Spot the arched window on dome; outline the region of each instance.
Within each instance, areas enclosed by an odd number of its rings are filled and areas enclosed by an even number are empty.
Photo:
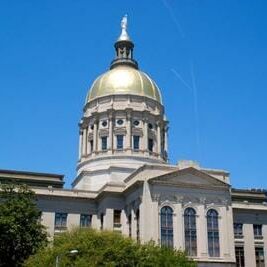
[[[173,212],[172,208],[168,206],[165,206],[161,208],[160,216],[161,228],[161,246],[164,246],[172,248],[173,246]]]
[[[207,224],[208,242],[208,246],[209,256],[212,257],[219,257],[220,255],[219,235],[218,217],[218,213],[216,210],[212,209],[210,209],[207,213]]]
[[[186,208],[186,210],[184,212],[184,220],[185,240],[185,250],[188,256],[196,256],[197,254],[197,238],[196,219],[196,211],[192,208]]]

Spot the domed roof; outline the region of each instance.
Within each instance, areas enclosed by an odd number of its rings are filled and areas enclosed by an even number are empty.
[[[91,87],[87,96],[86,102],[88,102],[99,97],[108,95],[125,94],[135,95],[148,97],[153,99],[161,103],[161,98],[160,91],[155,83],[148,75],[143,72],[132,67],[127,65],[119,65],[103,74],[98,77],[93,83]]]
[[[142,96],[150,98],[162,103],[161,99],[160,90],[152,79],[146,74],[138,69],[138,63],[134,60],[133,56],[133,52],[134,44],[129,36],[127,32],[127,16],[124,16],[121,22],[121,33],[114,45],[116,51],[115,58],[111,63],[110,70],[103,74],[98,77],[93,83],[90,89],[86,99],[86,103],[97,98],[108,95],[116,95],[125,94]]]

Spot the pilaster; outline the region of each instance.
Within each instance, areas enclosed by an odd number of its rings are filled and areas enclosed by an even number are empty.
[[[183,217],[183,211],[182,204],[180,203],[176,203],[174,206],[173,226],[173,230],[174,246],[176,249],[184,249],[184,229],[183,224],[184,226]]]
[[[109,132],[108,145],[109,153],[111,153],[112,155],[113,149],[113,115],[111,111],[109,114]]]
[[[131,150],[132,148],[131,144],[132,142],[131,124],[131,110],[127,109],[126,112],[126,148],[127,150]]]
[[[252,267],[256,267],[255,249],[254,240],[253,224],[243,224],[244,242],[244,248],[245,262],[246,266]]]
[[[197,245],[198,251],[197,249],[197,254],[199,258],[208,258],[208,248],[207,241],[208,243],[207,236],[207,227],[206,214],[204,205],[200,205],[199,207],[198,205],[198,217],[196,222],[197,226]]]

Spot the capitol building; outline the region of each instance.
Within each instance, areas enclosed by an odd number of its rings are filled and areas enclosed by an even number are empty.
[[[93,227],[91,228],[119,231],[124,235],[143,243],[152,240],[160,245],[183,250],[202,267],[222,267],[243,266],[250,267],[267,266],[267,199],[265,190],[232,189],[229,178],[230,174],[227,170],[206,168],[193,161],[179,161],[177,165],[168,164],[168,121],[161,95],[160,89],[152,78],[140,69],[138,63],[134,58],[134,44],[127,31],[127,17],[123,17],[121,24],[121,33],[115,44],[115,56],[108,71],[96,78],[88,91],[83,108],[83,114],[79,124],[79,156],[77,164],[77,174],[72,183],[72,189],[64,189],[63,175],[7,170],[0,170],[0,182],[11,181],[28,184],[37,195],[37,203],[42,212],[42,221],[51,237],[74,227]]]

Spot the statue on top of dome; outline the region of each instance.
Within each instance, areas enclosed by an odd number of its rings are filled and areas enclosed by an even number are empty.
[[[123,17],[121,21],[121,28],[126,30],[127,28],[127,14],[124,16]]]
[[[127,15],[124,15],[121,21],[121,33],[117,41],[130,41],[130,38],[127,32],[127,27],[128,23],[127,19]]]

